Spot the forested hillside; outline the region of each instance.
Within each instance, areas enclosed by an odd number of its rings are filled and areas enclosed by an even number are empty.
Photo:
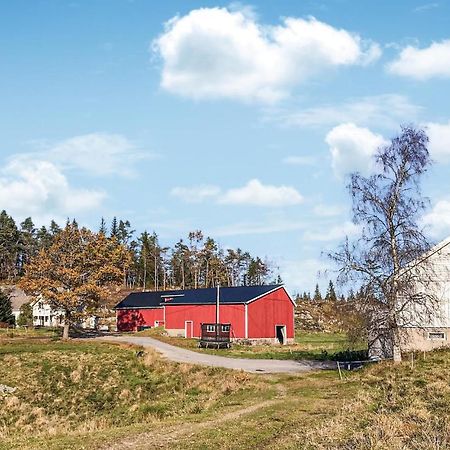
[[[104,235],[127,248],[132,258],[132,263],[124,279],[124,287],[131,289],[146,289],[195,288],[212,287],[219,283],[223,286],[256,285],[282,281],[274,273],[273,267],[268,261],[240,249],[222,249],[216,240],[203,234],[200,230],[190,232],[185,239],[181,238],[171,246],[162,246],[156,232],[144,232],[137,234],[128,220],[119,220],[115,217],[109,225],[102,218],[98,229],[93,231]],[[54,220],[47,226],[36,227],[31,217],[18,224],[5,210],[0,215],[0,282],[14,283],[23,275],[28,261],[42,249],[49,248],[55,237],[62,229]]]

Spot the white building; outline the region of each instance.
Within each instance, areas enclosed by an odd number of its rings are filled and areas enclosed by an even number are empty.
[[[412,265],[418,277],[416,292],[423,295],[425,305],[411,304],[405,311],[405,323],[403,328],[405,339],[404,350],[427,350],[450,345],[450,237],[435,246],[418,261]]]
[[[413,295],[418,296],[417,302],[409,298],[399,298],[397,307],[399,316],[402,322],[400,326],[401,350],[406,352],[413,351],[427,351],[442,347],[450,346],[450,237],[435,246],[421,257],[404,268],[403,275],[410,277],[414,284]],[[369,330],[369,357],[391,358],[393,354],[392,336],[387,328],[384,333],[379,327],[384,314],[389,314],[376,306],[371,313],[375,318],[372,330]]]
[[[65,312],[61,309],[55,308],[41,298],[39,298],[32,303],[33,309],[33,326],[52,327],[62,327],[64,324]],[[84,329],[93,329],[97,328],[98,322],[98,317],[93,315],[85,318],[78,323],[79,326]]]
[[[54,327],[63,326],[64,322],[64,311],[56,309],[51,306],[46,302],[40,298],[38,298],[32,302],[33,318],[33,326]]]

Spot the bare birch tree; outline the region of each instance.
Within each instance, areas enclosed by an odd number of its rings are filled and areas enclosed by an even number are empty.
[[[355,282],[364,287],[365,296],[364,301],[366,314],[370,315],[369,346],[377,342],[389,342],[383,356],[393,356],[395,360],[401,359],[402,334],[401,328],[408,325],[408,321],[418,321],[411,311],[430,317],[435,313],[437,306],[435,299],[424,289],[418,295],[418,284],[424,285],[431,278],[422,267],[419,271],[415,262],[421,259],[430,246],[418,222],[427,204],[427,200],[422,194],[420,186],[421,179],[431,165],[431,161],[427,147],[428,139],[424,131],[410,126],[404,126],[399,136],[393,138],[390,144],[382,147],[375,154],[375,174],[365,177],[358,173],[352,173],[348,188],[352,198],[354,223],[361,226],[361,236],[352,243],[347,239],[337,252],[330,255],[339,268],[339,281],[344,283]]]

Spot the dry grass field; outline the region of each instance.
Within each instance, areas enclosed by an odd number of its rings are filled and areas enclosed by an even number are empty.
[[[0,383],[15,388],[15,392],[0,396],[0,449],[72,449],[123,448],[203,449],[219,447],[225,449],[442,449],[450,447],[450,351],[437,351],[418,358],[412,368],[409,360],[395,366],[390,363],[382,363],[368,367],[358,372],[346,373],[342,382],[334,371],[291,376],[283,375],[252,375],[241,372],[170,363],[159,358],[157,354],[147,351],[140,357],[136,355],[136,348],[80,340],[67,343],[47,338],[29,340],[0,337]]]

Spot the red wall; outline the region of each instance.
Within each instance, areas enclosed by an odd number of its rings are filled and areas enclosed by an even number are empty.
[[[138,326],[142,325],[153,326],[155,321],[163,322],[165,319],[165,329],[185,330],[185,321],[193,321],[193,337],[200,337],[201,331],[201,323],[215,323],[215,305],[176,305],[164,304],[165,314],[163,308],[124,310],[117,310],[117,323],[118,331],[136,331]],[[294,338],[294,306],[285,290],[281,288],[248,304],[248,338],[276,338],[275,325],[286,325],[287,338]],[[220,309],[220,323],[231,323],[232,338],[245,338],[245,305],[231,305],[221,304]]]
[[[185,321],[193,321],[193,333],[194,337],[200,337],[201,331],[201,323],[215,323],[216,317],[216,309],[215,305],[171,305],[165,304],[165,329],[185,329]],[[231,337],[245,338],[245,309],[244,305],[220,305],[220,323],[231,323]]]
[[[294,338],[294,306],[289,297],[284,289],[281,288],[259,299],[248,304],[248,338],[276,338],[275,325],[286,325],[286,330],[287,338]]]
[[[117,327],[118,331],[137,331],[138,326],[154,326],[155,321],[163,322],[164,318],[164,308],[152,308],[150,309],[137,309],[117,310]]]

